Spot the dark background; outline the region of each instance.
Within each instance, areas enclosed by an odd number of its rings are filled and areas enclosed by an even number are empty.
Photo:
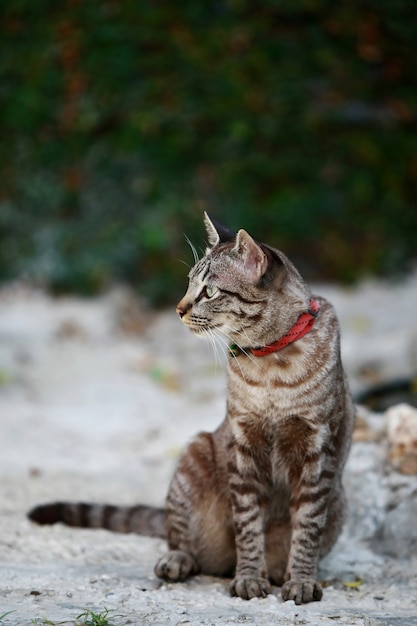
[[[417,6],[415,0],[353,1],[296,0],[162,1],[14,0],[0,4],[0,95],[1,101],[0,174],[0,281],[25,276],[56,292],[96,293],[118,280],[128,281],[155,305],[175,301],[184,288],[187,270],[181,261],[193,262],[183,234],[205,248],[201,215],[205,209],[233,228],[245,227],[256,237],[281,248],[291,256],[307,278],[351,282],[369,273],[396,277],[410,268],[417,255]]]

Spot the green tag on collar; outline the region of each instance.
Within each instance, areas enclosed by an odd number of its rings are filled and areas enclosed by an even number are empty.
[[[231,355],[236,357],[237,356],[241,353],[241,350],[237,344],[233,343],[229,345],[229,352]]]

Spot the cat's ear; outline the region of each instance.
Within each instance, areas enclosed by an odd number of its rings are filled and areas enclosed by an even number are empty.
[[[220,239],[216,229],[212,221],[209,216],[205,211],[204,213],[204,221],[209,243],[213,247],[219,243]]]
[[[268,260],[266,255],[262,249],[244,229],[238,231],[236,239],[236,244],[234,250],[238,255],[239,263],[243,266],[245,275],[256,284],[267,270]]]
[[[208,237],[209,244],[213,247],[219,243],[224,243],[234,241],[236,236],[236,233],[232,231],[210,216],[204,211],[204,220],[207,233]]]

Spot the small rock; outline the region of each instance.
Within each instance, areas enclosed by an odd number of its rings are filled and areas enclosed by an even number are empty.
[[[392,467],[397,471],[407,475],[412,475],[417,474],[417,409],[407,404],[399,404],[388,409],[385,413],[385,417],[387,426],[388,448],[388,459]]]
[[[397,507],[392,510],[388,511],[381,527],[375,536],[373,543],[373,548],[377,553],[391,556],[402,559],[406,558],[413,554],[417,549],[417,526],[415,521],[417,517],[417,496],[412,496],[402,501]]]
[[[80,324],[78,320],[72,319],[63,319],[60,324],[56,330],[55,335],[57,339],[79,339],[83,340],[87,338],[87,333],[84,327]]]

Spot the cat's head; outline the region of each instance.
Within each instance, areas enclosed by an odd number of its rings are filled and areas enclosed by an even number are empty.
[[[203,335],[215,330],[237,344],[246,347],[262,345],[276,339],[280,334],[284,334],[302,312],[308,309],[310,293],[298,272],[284,254],[268,246],[257,242],[244,230],[233,232],[205,214],[205,223],[210,247],[206,251],[205,256],[196,263],[189,273],[189,285],[185,295],[177,306],[177,312],[182,320],[194,333]]]

